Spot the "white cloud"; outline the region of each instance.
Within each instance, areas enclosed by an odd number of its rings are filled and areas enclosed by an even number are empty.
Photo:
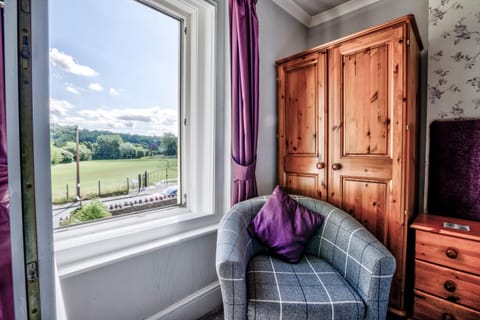
[[[66,72],[82,76],[91,77],[97,76],[98,72],[91,68],[91,67],[79,64],[73,57],[65,53],[60,51],[56,48],[50,48],[49,53],[50,63],[55,66]]]
[[[89,86],[90,89],[94,91],[103,91],[104,89],[102,85],[98,83],[90,83]]]
[[[67,111],[75,108],[75,106],[69,102],[65,100],[60,100],[52,98],[51,98],[49,103],[50,115],[52,122],[58,122],[61,118],[65,118],[67,115]]]
[[[79,90],[72,86],[68,86],[67,84],[66,91],[67,91],[76,95],[79,95],[80,94]]]
[[[112,108],[104,107],[99,109],[89,110],[84,110],[77,112],[83,119],[82,123],[84,128],[101,130],[104,129],[126,133],[160,136],[167,132],[177,134],[178,128],[177,111],[174,109],[163,109],[159,107],[135,108]]]
[[[126,114],[120,114],[115,117],[119,120],[130,121],[148,122],[151,122],[152,120],[150,115],[134,114],[124,113]]]
[[[110,95],[114,96],[118,96],[120,93],[119,91],[114,88],[110,88],[109,91]]]

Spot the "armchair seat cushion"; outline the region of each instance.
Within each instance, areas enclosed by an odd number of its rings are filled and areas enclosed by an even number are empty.
[[[253,257],[249,262],[246,275],[247,281],[247,305],[248,319],[293,319],[297,320],[308,319],[365,319],[365,305],[362,299],[339,272],[326,261],[315,256],[306,255],[296,264],[289,263],[267,254],[260,254]]]

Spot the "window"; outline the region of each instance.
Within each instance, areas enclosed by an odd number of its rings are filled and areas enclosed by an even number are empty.
[[[170,0],[142,1],[127,0],[75,1],[51,0],[49,8],[50,116],[50,153],[54,228],[121,215],[184,206],[187,212],[213,213],[214,144],[214,74],[215,12],[212,4],[203,0],[193,0],[182,2]]]
[[[56,259],[61,277],[80,272],[84,272],[105,264],[179,241],[215,231],[219,219],[229,206],[230,184],[229,114],[227,70],[226,63],[229,52],[225,36],[227,28],[227,8],[224,1],[200,0],[146,0],[142,1],[122,0],[122,2],[132,2],[143,10],[151,10],[153,15],[161,16],[181,28],[174,28],[179,36],[179,78],[178,90],[179,94],[178,125],[178,159],[177,170],[178,177],[176,205],[139,211],[135,213],[108,219],[101,219],[93,223],[78,224],[72,227],[58,228],[54,235]],[[122,94],[121,87],[97,81],[104,89],[103,94],[110,93],[110,87],[119,91],[118,99]],[[116,8],[118,1],[112,1],[109,16],[118,14]],[[105,51],[89,48],[94,53],[101,56],[105,55]],[[76,63],[94,68],[77,57]],[[92,0],[92,8],[104,5]],[[65,82],[63,82],[65,94],[76,95],[67,90]],[[167,162],[158,164],[162,170],[166,167]],[[97,70],[100,79],[103,70]],[[176,82],[171,76],[167,81]],[[52,12],[50,19],[56,19]],[[151,36],[148,41],[156,41]],[[164,193],[171,192],[171,188]]]
[[[157,4],[154,8],[133,0],[71,1],[51,0],[50,5],[49,57],[50,61],[50,134],[53,217],[54,227],[63,226],[150,209],[182,204],[182,160],[179,156],[182,143],[179,124],[183,114],[181,106],[182,81],[181,72],[184,61],[182,51],[182,42],[185,18],[163,13]]]

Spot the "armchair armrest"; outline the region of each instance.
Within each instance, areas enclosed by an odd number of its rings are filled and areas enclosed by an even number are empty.
[[[366,308],[366,319],[386,319],[391,284],[396,267],[396,261],[392,254],[368,230],[352,217],[343,211],[332,206],[328,207],[324,205],[323,211],[326,218],[322,226],[306,248],[308,252],[326,260],[337,269],[364,300]]]
[[[247,226],[265,202],[265,198],[255,198],[235,205],[222,219],[218,228],[216,261],[216,269],[221,288],[224,308],[225,319],[246,319],[247,312],[246,271],[250,258],[257,253],[264,250],[263,246],[249,236]]]

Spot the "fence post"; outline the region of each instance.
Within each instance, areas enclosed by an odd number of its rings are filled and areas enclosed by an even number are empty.
[[[141,174],[138,174],[138,192],[142,191],[141,190],[142,183],[141,183],[142,181]]]
[[[127,195],[129,192],[129,179],[127,176],[126,180],[127,184]]]
[[[68,202],[69,194],[69,188],[67,183],[66,186],[66,198]]]
[[[100,198],[101,194],[101,183],[99,179],[98,181],[98,195]]]
[[[147,175],[147,171],[145,171],[144,176],[145,174],[144,182],[144,186],[146,189],[148,182]]]

